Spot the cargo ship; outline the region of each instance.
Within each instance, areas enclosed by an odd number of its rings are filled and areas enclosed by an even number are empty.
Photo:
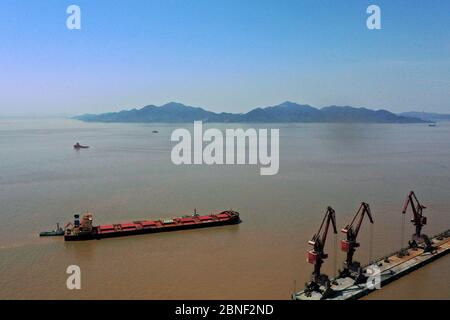
[[[198,215],[196,212],[192,215],[184,216],[177,218],[153,220],[144,220],[114,224],[93,226],[93,216],[90,212],[85,214],[80,218],[79,214],[74,215],[74,222],[65,226],[64,241],[70,241],[91,240],[115,237],[126,236],[150,233],[165,232],[190,229],[211,227],[236,224],[241,222],[240,217],[238,212],[229,210],[221,212],[217,214],[203,215]]]

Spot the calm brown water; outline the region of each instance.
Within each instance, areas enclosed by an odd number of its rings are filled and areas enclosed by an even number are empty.
[[[69,120],[17,120],[1,119],[0,124],[0,299],[27,298],[97,299],[102,298],[153,299],[289,299],[295,280],[299,289],[308,279],[312,267],[305,262],[306,243],[318,227],[327,205],[335,207],[339,228],[348,223],[362,200],[371,204],[375,220],[372,256],[379,256],[397,249],[401,243],[401,206],[408,191],[412,188],[429,208],[425,211],[430,223],[424,230],[430,235],[450,227],[450,124],[440,124],[435,129],[424,125],[353,125],[319,124],[271,125],[280,128],[280,172],[274,176],[260,176],[256,166],[174,166],[170,160],[170,135],[175,126],[128,124],[87,124]],[[93,212],[96,223],[123,222],[131,219],[168,217],[191,213],[195,207],[201,213],[233,208],[241,212],[243,223],[235,226],[65,244],[61,238],[38,238],[37,232],[54,228],[56,222],[67,223],[73,214],[89,210]],[[371,298],[450,298],[450,260],[448,256],[375,293]],[[72,264],[80,265],[82,272],[82,290],[66,290],[66,267]],[[359,261],[368,262],[370,229],[366,224],[361,232],[362,247],[356,254]],[[327,248],[330,255],[324,270],[332,276],[334,272],[334,238],[330,236]],[[90,150],[74,151],[72,146],[76,141],[93,146]],[[414,230],[407,222],[405,239]],[[339,266],[344,255],[339,253]]]

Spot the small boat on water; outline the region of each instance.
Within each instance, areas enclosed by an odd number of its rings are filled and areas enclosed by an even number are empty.
[[[64,229],[60,227],[59,223],[57,223],[57,228],[55,230],[49,231],[40,232],[39,236],[41,237],[58,236],[63,236],[65,233]]]
[[[159,133],[159,131],[157,130],[153,130],[152,133]]]
[[[88,146],[81,145],[77,142],[73,147],[78,150],[79,149],[87,149],[90,147]]]
[[[427,126],[431,127],[436,127],[436,123],[432,123]]]

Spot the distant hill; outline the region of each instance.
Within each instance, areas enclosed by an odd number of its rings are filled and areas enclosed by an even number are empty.
[[[88,114],[74,117],[76,119],[88,122],[135,122],[146,123],[151,122],[158,123],[171,123],[192,122],[196,120],[202,120],[206,122],[215,122],[234,121],[237,115],[226,113],[219,114],[205,110],[201,108],[188,106],[178,103],[172,102],[159,107],[151,105],[146,106],[141,109],[124,110],[119,112],[99,114],[97,115]]]
[[[187,106],[180,103],[171,102],[158,107],[153,105],[146,106],[141,109],[124,110],[119,112],[99,114],[97,115],[89,114],[73,117],[76,119],[88,122],[111,122],[160,123],[177,123],[192,122],[196,120],[201,120],[205,122],[237,122],[246,123],[283,122],[305,122],[352,123],[356,122],[363,123],[422,123],[427,121],[412,117],[397,115],[385,110],[372,110],[364,108],[356,108],[348,106],[330,106],[319,109],[308,105],[302,105],[291,102],[287,102],[274,106],[253,109],[247,113],[238,114],[228,113],[217,113],[209,111],[196,107]]]
[[[450,121],[450,114],[427,113],[425,112],[416,112],[412,111],[414,112],[408,112],[402,113],[399,115],[407,117],[412,117],[426,121],[435,122],[446,121]]]

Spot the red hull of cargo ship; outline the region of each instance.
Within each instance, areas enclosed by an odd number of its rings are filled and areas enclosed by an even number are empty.
[[[67,241],[71,241],[90,240],[115,237],[126,236],[150,233],[166,232],[190,229],[211,227],[235,224],[237,224],[241,222],[238,212],[232,211],[225,211],[218,214],[204,215],[205,216],[196,215],[170,219],[150,221],[146,220],[123,223],[119,224],[103,225],[92,227],[92,229],[88,231],[81,230],[77,232],[73,232],[72,230],[67,230],[63,238]]]

